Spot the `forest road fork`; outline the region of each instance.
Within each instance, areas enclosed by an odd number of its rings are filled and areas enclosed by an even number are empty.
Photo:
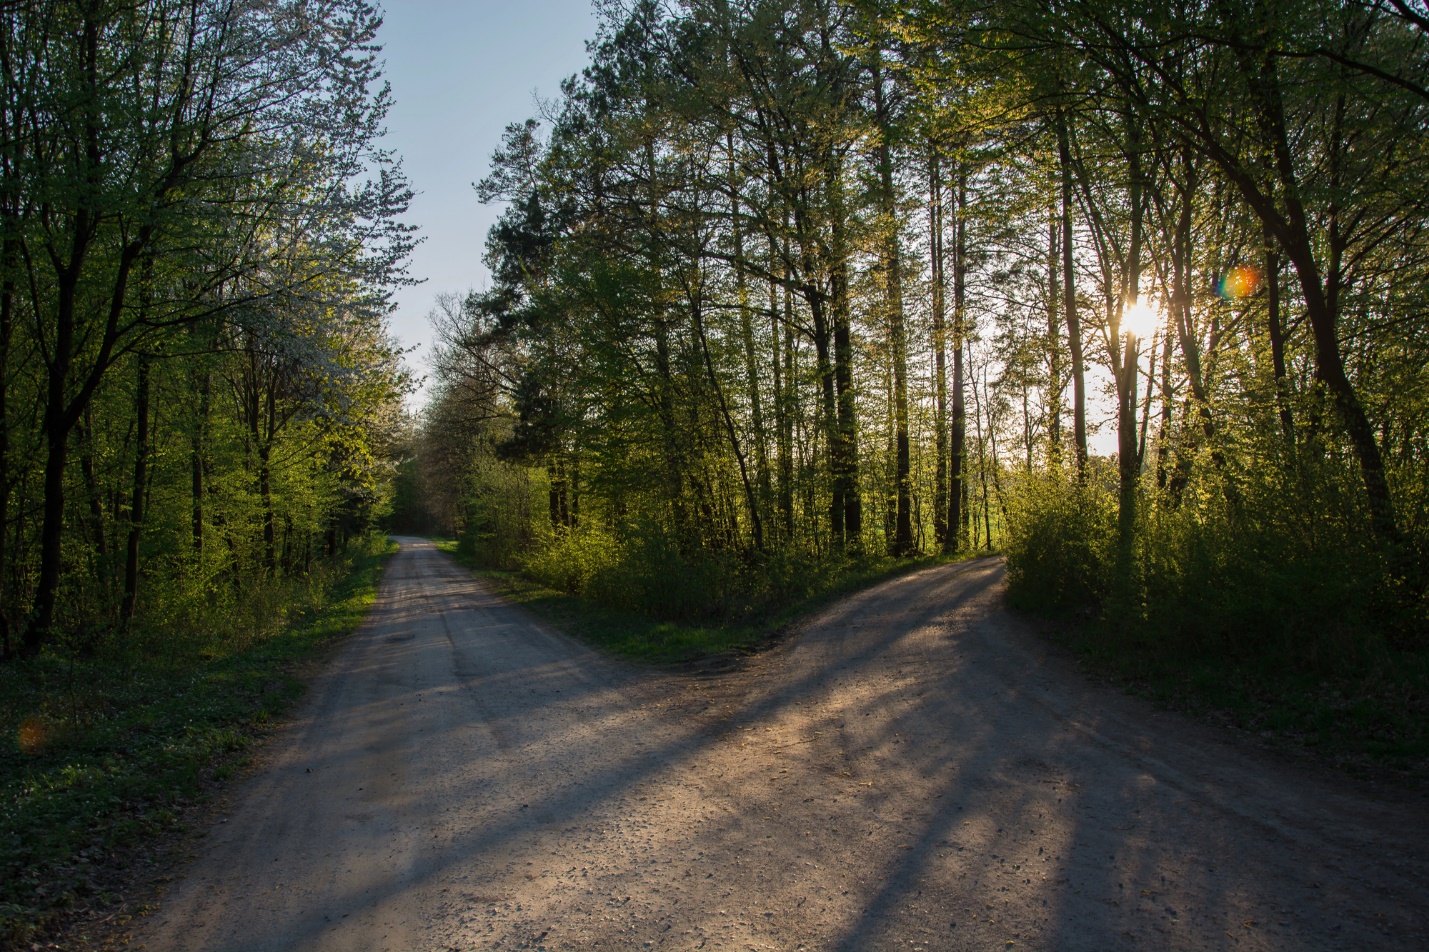
[[[1421,795],[1379,791],[1315,773],[1082,678],[1003,607],[1001,563],[988,559],[921,570],[846,598],[814,616],[780,646],[726,673],[648,672],[605,658],[504,603],[426,541],[404,537],[370,617],[316,682],[300,714],[273,743],[266,767],[236,793],[234,813],[208,835],[195,863],[136,932],[133,944],[153,951],[588,949],[1429,949],[1429,805]]]

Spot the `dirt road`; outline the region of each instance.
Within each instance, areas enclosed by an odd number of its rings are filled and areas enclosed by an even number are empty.
[[[1342,779],[1317,776],[1086,680],[1053,656],[1001,604],[1001,565],[990,560],[925,570],[867,590],[820,613],[786,643],[737,670],[699,675],[651,674],[599,656],[496,599],[427,542],[404,538],[371,617],[316,684],[304,712],[274,745],[270,764],[241,791],[233,814],[208,837],[201,856],[134,938],[147,950],[748,949],[1429,949],[1429,802],[1408,794],[1373,793]]]

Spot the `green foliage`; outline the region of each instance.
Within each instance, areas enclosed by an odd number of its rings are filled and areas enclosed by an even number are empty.
[[[1093,473],[1086,481],[1070,480],[1064,473],[1031,473],[1022,479],[1009,507],[1009,535],[1004,546],[1010,597],[1019,607],[1062,614],[1084,612],[1098,607],[1111,590],[1116,543],[1117,503],[1114,474]]]
[[[0,251],[0,654],[39,655],[52,640],[91,641],[143,626],[222,585],[266,587],[274,577],[306,575],[312,560],[366,529],[388,506],[383,426],[404,388],[399,351],[386,335],[390,291],[404,282],[412,230],[398,219],[411,195],[395,156],[376,147],[390,100],[380,77],[379,11],[362,0],[335,0],[298,17],[276,6],[162,0],[144,5],[44,2],[7,6],[0,59]]]
[[[612,609],[679,623],[751,624],[842,589],[852,580],[876,577],[926,560],[828,555],[821,557],[790,552],[741,554],[707,549],[682,550],[656,527],[649,524],[620,538],[607,531],[586,527],[556,535],[549,543],[532,549],[522,561],[524,573],[542,586],[581,597]]]
[[[872,585],[889,577],[942,561],[934,558],[907,559],[873,558],[858,560],[774,560],[764,563],[763,582],[755,581],[759,574],[753,568],[737,576],[742,609],[721,614],[718,605],[679,583],[669,589],[654,584],[634,598],[625,593],[612,598],[597,585],[581,592],[555,587],[552,582],[531,572],[493,571],[465,556],[456,541],[438,543],[438,547],[456,557],[507,598],[526,607],[565,630],[610,653],[635,660],[663,664],[688,662],[755,651],[782,629],[836,597]],[[609,559],[611,548],[602,557],[607,580],[653,574],[651,566],[619,565]],[[559,549],[569,557],[588,564],[595,559],[580,552],[579,545],[567,540]],[[676,616],[672,610],[693,604],[704,604],[711,613]],[[571,575],[556,574],[556,581],[570,581]],[[731,590],[728,578],[717,587]],[[678,595],[694,596],[682,603]]]
[[[524,468],[511,466],[489,458],[478,457],[470,465],[465,498],[465,521],[460,538],[463,553],[485,567],[503,569],[517,568],[534,539],[532,478]]]
[[[1354,471],[1306,456],[1292,465],[1267,464],[1232,474],[1210,467],[1175,496],[1142,483],[1129,560],[1119,565],[1114,475],[1093,476],[1085,485],[1058,475],[1031,476],[1018,486],[1007,548],[1009,596],[1018,606],[1072,620],[1071,638],[1101,664],[1147,686],[1160,699],[1229,709],[1241,724],[1295,735],[1336,752],[1381,755],[1406,763],[1429,756],[1429,662],[1421,608],[1363,526]]]
[[[221,595],[208,611],[136,628],[129,637],[90,644],[63,643],[34,659],[0,667],[0,945],[40,934],[70,907],[104,903],[105,880],[124,851],[175,828],[178,809],[201,794],[208,779],[231,775],[267,724],[287,708],[303,689],[293,666],[357,626],[374,600],[383,562],[396,545],[371,536],[352,546],[343,558],[320,565],[310,577],[255,582],[242,600]]]
[[[1271,655],[1297,667],[1331,672],[1347,662],[1357,669],[1382,658],[1393,634],[1408,620],[1400,616],[1388,586],[1391,576],[1371,537],[1362,531],[1363,514],[1344,511],[1354,497],[1351,472],[1340,475],[1340,493],[1296,493],[1296,486],[1247,474],[1231,484],[1213,471],[1193,487],[1194,497],[1178,507],[1154,504],[1138,523],[1130,589],[1115,608],[1126,623],[1183,643],[1196,652],[1243,658]]]

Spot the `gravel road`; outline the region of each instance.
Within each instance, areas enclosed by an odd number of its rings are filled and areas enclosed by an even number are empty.
[[[993,559],[928,569],[881,584],[825,609],[778,647],[728,670],[655,674],[602,657],[496,598],[428,542],[403,538],[371,616],[316,682],[302,713],[272,744],[266,766],[236,794],[234,811],[209,834],[198,858],[134,935],[135,946],[158,950],[750,949],[1429,949],[1429,800],[1316,773],[1085,679],[1002,607],[1002,565]]]

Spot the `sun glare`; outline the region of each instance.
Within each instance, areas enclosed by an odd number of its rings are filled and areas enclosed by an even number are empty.
[[[1120,330],[1139,339],[1149,339],[1154,336],[1161,323],[1161,316],[1158,309],[1153,306],[1148,299],[1142,298],[1128,304],[1124,310]]]

